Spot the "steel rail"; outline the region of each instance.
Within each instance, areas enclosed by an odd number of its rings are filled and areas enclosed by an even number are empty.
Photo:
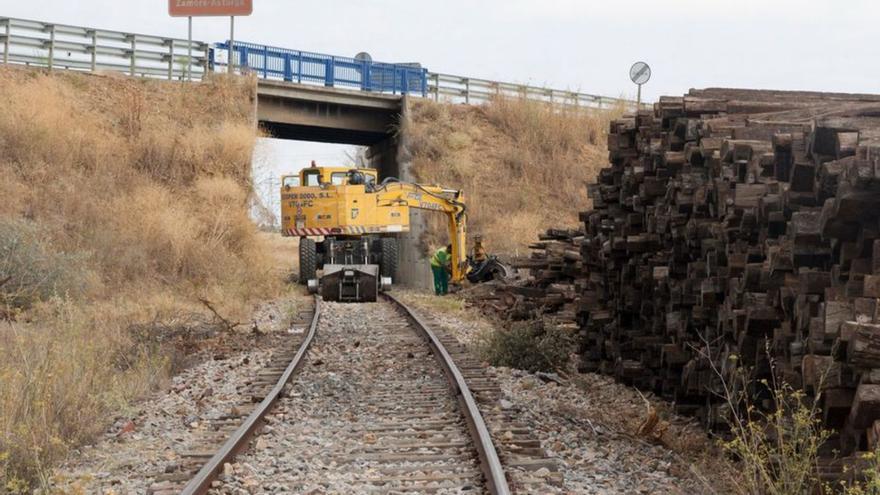
[[[248,417],[245,421],[229,438],[212,458],[207,461],[196,475],[187,484],[182,490],[181,495],[203,495],[207,493],[212,483],[223,468],[224,464],[231,461],[235,456],[246,448],[251,438],[261,425],[266,414],[280,397],[284,388],[302,365],[305,356],[314,338],[320,317],[321,305],[321,299],[315,296],[315,311],[308,332],[297,353],[283,373],[276,384],[258,406]]]
[[[504,470],[489,432],[476,403],[463,375],[455,363],[452,357],[436,335],[425,322],[406,305],[390,294],[386,292],[384,296],[402,310],[414,325],[425,337],[442,367],[458,399],[476,447],[480,461],[480,466],[487,483],[491,495],[509,495],[510,491]]]

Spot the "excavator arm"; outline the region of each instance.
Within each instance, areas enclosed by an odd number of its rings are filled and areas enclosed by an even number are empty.
[[[446,214],[450,241],[452,248],[451,256],[452,260],[451,282],[461,283],[465,278],[467,273],[466,231],[467,227],[466,209],[462,191],[446,189],[440,187],[393,181],[383,183],[378,189],[377,200],[379,206],[405,205],[411,208],[440,212]]]

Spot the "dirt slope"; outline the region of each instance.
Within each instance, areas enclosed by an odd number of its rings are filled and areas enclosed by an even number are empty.
[[[106,425],[109,416],[162,380],[174,363],[168,342],[187,341],[194,331],[211,332],[223,326],[199,300],[206,301],[230,322],[246,321],[254,300],[277,292],[280,280],[248,214],[251,157],[256,134],[253,121],[254,81],[217,79],[198,85],[132,79],[116,75],[87,75],[0,68],[0,238],[0,405],[0,491],[20,492],[44,479],[48,469],[72,447],[89,440]]]
[[[584,189],[607,160],[606,135],[610,119],[622,113],[622,109],[594,110],[570,107],[552,107],[542,103],[516,99],[497,99],[480,107],[437,103],[427,100],[415,100],[411,105],[408,120],[401,125],[412,157],[413,170],[419,181],[464,189],[467,198],[470,234],[483,234],[493,252],[511,255],[522,252],[544,225],[576,226],[577,212],[590,208]],[[426,249],[444,242],[443,226],[439,224],[432,230],[439,233],[426,238]]]

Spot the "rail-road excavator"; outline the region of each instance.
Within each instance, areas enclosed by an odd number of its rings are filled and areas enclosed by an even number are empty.
[[[282,235],[299,237],[299,282],[308,286],[310,291],[320,293],[325,300],[348,302],[371,302],[376,300],[379,292],[389,288],[397,275],[399,234],[410,230],[410,208],[439,212],[446,215],[451,247],[451,283],[461,283],[465,280],[476,283],[506,276],[509,269],[493,256],[467,256],[466,235],[466,209],[462,191],[412,183],[389,178],[379,182],[377,170],[366,168],[320,167],[313,164],[297,175],[283,176],[281,186]]]

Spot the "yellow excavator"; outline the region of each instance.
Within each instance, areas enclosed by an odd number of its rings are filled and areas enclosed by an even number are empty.
[[[298,174],[282,177],[281,194],[282,235],[300,238],[299,255],[299,281],[329,301],[366,302],[375,301],[379,291],[389,288],[397,275],[399,233],[410,231],[410,208],[428,210],[446,214],[451,247],[451,283],[461,283],[466,279],[474,283],[508,275],[508,268],[492,256],[480,256],[476,260],[467,256],[466,235],[466,209],[462,191],[433,186],[404,182],[391,178],[379,182],[377,170],[365,168],[319,167],[313,163]]]

